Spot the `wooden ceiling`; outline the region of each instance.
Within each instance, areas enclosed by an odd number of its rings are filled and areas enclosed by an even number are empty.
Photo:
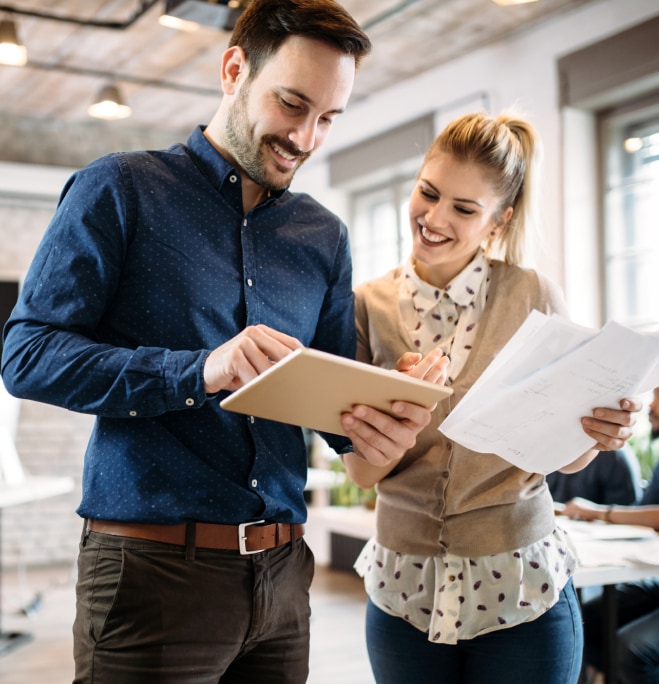
[[[160,129],[191,130],[196,124],[206,122],[215,110],[220,96],[218,74],[220,56],[228,41],[228,32],[206,27],[190,33],[162,27],[157,20],[164,9],[165,0],[15,0],[0,5],[0,19],[14,17],[20,38],[28,50],[28,64],[22,67],[0,66],[0,111],[12,115],[72,122],[88,120],[87,107],[100,88],[111,80],[118,84],[126,102],[132,109],[132,124]],[[594,0],[541,0],[525,5],[502,7],[489,0],[343,0],[343,4],[373,39],[374,49],[358,72],[352,101],[366,98],[397,81],[401,81],[492,42],[498,41]],[[102,27],[103,23],[126,24],[124,28]]]

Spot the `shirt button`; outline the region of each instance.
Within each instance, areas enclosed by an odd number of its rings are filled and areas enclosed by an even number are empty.
[[[238,180],[236,175],[233,174],[229,176],[229,181],[232,183],[236,183],[237,181]]]
[[[131,410],[129,413],[130,416],[133,417],[137,416],[137,412],[135,410]]]
[[[250,288],[251,287],[253,286],[253,282],[251,278],[248,278],[247,280],[247,284]]]
[[[252,479],[251,484],[252,487],[255,488],[257,487],[258,483],[257,479]]]
[[[243,227],[246,227],[247,225],[247,219],[244,219],[243,222]]]
[[[450,582],[454,582],[456,579],[457,578],[453,575],[449,575],[448,578],[448,579]]]
[[[185,403],[188,406],[192,406],[195,404],[194,399],[190,398],[186,398]]]
[[[250,416],[250,421],[253,425],[255,422],[255,418],[254,416]]]

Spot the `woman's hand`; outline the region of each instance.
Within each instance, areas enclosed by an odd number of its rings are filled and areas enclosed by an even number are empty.
[[[353,408],[352,412],[342,414],[341,420],[344,430],[353,443],[354,453],[347,453],[342,457],[349,476],[359,487],[369,488],[379,481],[394,468],[408,450],[415,445],[417,436],[421,430],[429,424],[432,410],[436,407],[424,407],[407,402],[397,401],[392,404],[392,415],[385,414],[371,407],[360,405]]]
[[[598,443],[571,463],[560,469],[562,473],[568,474],[576,472],[584,468],[597,457],[598,451],[609,451],[622,448],[633,433],[632,429],[636,421],[635,414],[643,408],[643,400],[626,398],[620,401],[620,409],[600,408],[593,409],[593,417],[583,417],[581,420],[584,431]]]
[[[637,398],[625,398],[620,401],[620,409],[600,408],[594,409],[592,417],[582,417],[582,425],[585,432],[598,443],[592,448],[598,450],[613,450],[621,448],[633,434],[632,429],[636,421],[635,413],[643,409],[643,401]]]
[[[397,370],[413,377],[436,384],[444,385],[448,376],[448,371],[449,359],[438,349],[434,349],[425,356],[416,352],[408,352],[402,355],[398,360],[396,366]]]

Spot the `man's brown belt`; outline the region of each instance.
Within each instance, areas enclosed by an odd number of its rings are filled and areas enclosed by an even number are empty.
[[[235,525],[214,524],[199,522],[189,524],[167,525],[95,520],[88,520],[87,529],[94,532],[185,546],[191,543],[197,548],[204,548],[224,550],[238,550],[242,555],[260,552],[280,546],[300,537],[304,534],[304,525],[279,523],[265,524],[263,520]]]

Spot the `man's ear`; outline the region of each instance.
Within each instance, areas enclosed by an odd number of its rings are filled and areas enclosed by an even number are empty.
[[[221,81],[222,89],[225,95],[231,95],[236,93],[248,70],[246,57],[242,48],[238,46],[232,46],[223,53],[221,65]]]

